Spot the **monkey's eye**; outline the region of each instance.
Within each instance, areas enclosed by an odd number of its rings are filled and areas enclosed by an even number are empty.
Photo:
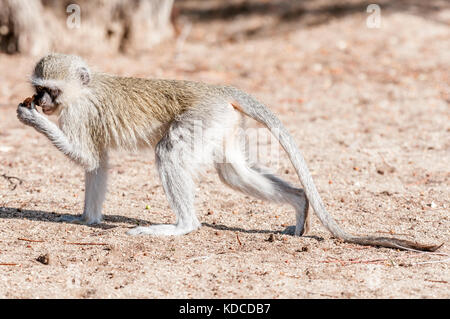
[[[40,94],[44,92],[44,88],[40,86],[36,86],[35,89],[37,94]]]
[[[49,87],[48,92],[53,99],[55,99],[60,95],[61,91],[60,89],[56,88],[50,88]]]

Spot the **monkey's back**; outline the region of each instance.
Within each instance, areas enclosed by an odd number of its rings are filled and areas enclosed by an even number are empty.
[[[95,73],[90,85],[97,99],[93,102],[98,110],[98,116],[91,125],[95,130],[94,134],[100,139],[114,146],[130,148],[134,148],[143,143],[152,144],[159,138],[162,127],[173,120],[179,115],[192,108],[200,110],[210,102],[217,101],[217,96],[222,97],[226,94],[222,87],[199,82],[176,80],[135,78],[113,76],[105,74]]]
[[[107,96],[112,96],[116,99],[107,102],[122,113],[128,113],[132,116],[146,115],[156,119],[161,122],[165,123],[174,119],[175,116],[194,106],[200,101],[208,100],[209,96],[216,95],[220,90],[221,87],[200,82],[176,80],[135,78],[104,75],[99,75],[95,79],[103,90],[108,90]]]

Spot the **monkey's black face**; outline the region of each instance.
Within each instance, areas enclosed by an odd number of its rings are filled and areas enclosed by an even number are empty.
[[[59,105],[57,101],[58,97],[59,96],[61,92],[58,88],[54,88],[37,86],[35,88],[36,92],[35,99],[35,103],[41,107],[44,113],[44,114],[49,115],[53,114],[57,109]]]

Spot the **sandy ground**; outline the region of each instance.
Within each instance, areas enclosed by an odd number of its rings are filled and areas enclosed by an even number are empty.
[[[0,55],[0,175],[0,229],[0,298],[244,298],[450,298],[449,246],[450,230],[449,170],[450,156],[449,96],[450,35],[448,6],[437,10],[389,8],[382,12],[381,29],[367,29],[365,6],[356,6],[335,17],[316,10],[281,23],[273,13],[243,15],[202,19],[188,11],[180,23],[188,36],[186,41],[168,42],[149,52],[127,56],[83,56],[100,70],[125,75],[187,79],[235,85],[253,94],[276,111],[302,150],[329,211],[344,228],[355,234],[392,235],[428,243],[446,243],[437,253],[422,253],[344,244],[333,239],[314,216],[310,236],[298,238],[281,234],[285,226],[295,224],[291,207],[256,200],[224,187],[212,169],[199,181],[196,200],[201,229],[182,237],[130,237],[124,233],[136,224],[169,223],[175,220],[159,182],[151,149],[135,154],[115,153],[111,158],[109,191],[104,208],[105,222],[95,227],[56,222],[60,214],[80,214],[84,190],[83,171],[67,160],[41,135],[20,123],[15,116],[16,104],[32,93],[26,81],[36,58]],[[298,179],[285,154],[275,171],[285,179],[298,185]],[[48,254],[49,263],[39,257]],[[187,21],[193,21],[190,33]]]

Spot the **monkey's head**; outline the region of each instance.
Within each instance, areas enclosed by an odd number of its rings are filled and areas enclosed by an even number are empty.
[[[44,57],[36,64],[31,80],[31,82],[36,92],[35,97],[35,103],[41,107],[44,113],[48,115],[61,112],[61,109],[70,105],[71,101],[76,101],[87,87],[91,79],[91,75],[88,66],[80,57],[72,55],[56,54],[51,54]]]

